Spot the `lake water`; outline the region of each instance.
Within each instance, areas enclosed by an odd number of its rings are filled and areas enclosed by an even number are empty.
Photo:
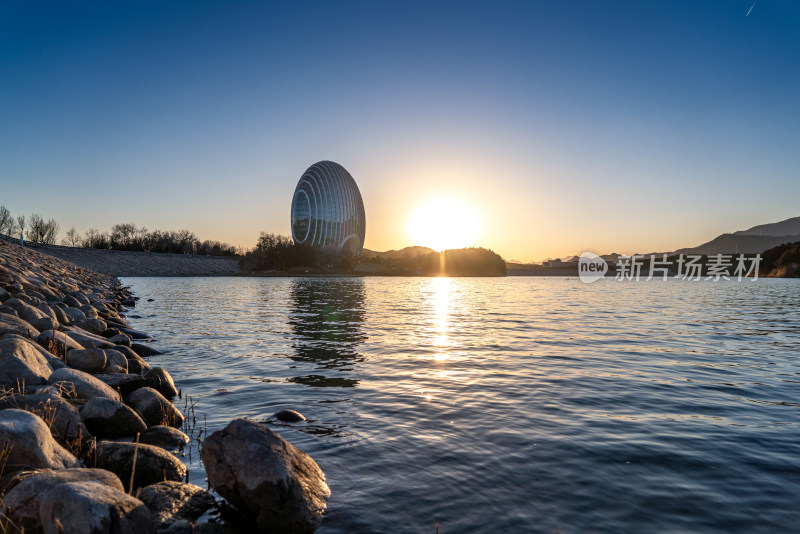
[[[269,424],[276,431],[313,457],[325,472],[332,491],[328,514],[318,533],[426,533],[517,532],[796,532],[800,525],[800,280],[765,279],[754,282],[618,282],[609,278],[586,286],[575,278],[124,278],[140,299],[131,326],[152,333],[165,354],[149,360],[170,370],[182,392],[197,401],[196,414],[206,414],[209,433],[242,415],[263,422],[280,409],[293,408],[309,417],[303,424]],[[191,466],[191,482],[207,487],[195,450]]]

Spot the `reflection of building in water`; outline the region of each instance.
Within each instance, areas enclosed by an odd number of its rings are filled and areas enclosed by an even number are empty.
[[[290,357],[295,361],[313,364],[315,369],[349,371],[353,364],[363,361],[364,357],[358,352],[358,346],[367,337],[363,330],[364,313],[364,288],[362,279],[321,279],[299,278],[292,281],[289,323],[293,333],[293,347],[296,353]],[[359,382],[338,373],[324,375],[314,374],[298,377],[290,380],[312,386],[353,387]]]

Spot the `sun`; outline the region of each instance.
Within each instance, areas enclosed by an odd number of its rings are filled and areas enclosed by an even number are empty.
[[[456,199],[450,198],[439,198],[428,201],[420,206],[409,219],[408,230],[409,236],[412,240],[413,245],[424,246],[440,251],[447,249],[460,248],[473,245],[478,233],[478,218],[476,212],[466,204]]]

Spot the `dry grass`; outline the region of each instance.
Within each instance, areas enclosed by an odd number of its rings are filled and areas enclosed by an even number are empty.
[[[2,478],[4,474],[6,465],[10,456],[13,445],[9,440],[4,440],[0,449],[0,478]]]
[[[188,450],[184,453],[184,446],[181,446],[179,452],[183,458],[188,454],[188,462],[185,480],[188,484],[189,478],[189,466],[192,462],[193,446],[195,439],[198,443],[198,449],[202,441],[201,437],[207,433],[207,425],[206,414],[203,412],[203,428],[198,428],[197,414],[195,410],[197,402],[193,401],[192,397],[187,395],[184,401],[183,413],[184,417],[183,424],[181,430],[189,437]]]
[[[66,362],[66,357],[68,349],[67,345],[57,340],[55,332],[54,330],[51,335],[47,340],[47,344],[45,348],[49,352],[54,355],[62,361]]]
[[[7,510],[2,500],[3,495],[0,495],[0,534],[24,533],[23,529],[14,523],[5,513]],[[9,458],[13,445],[9,440],[4,440],[0,449],[0,479],[2,479],[5,472],[5,468]]]
[[[81,428],[73,437],[65,437],[65,442],[63,445],[65,449],[88,465],[94,461],[97,441],[94,436],[88,437],[84,437]]]
[[[13,522],[10,517],[0,511],[0,534],[24,534],[24,529]],[[2,502],[2,500],[0,497],[0,510],[5,508]]]
[[[57,409],[55,405],[51,403],[49,399],[45,402],[41,402],[34,408],[29,411],[34,414],[40,417],[45,423],[52,434],[52,428],[55,420]]]
[[[0,399],[5,398],[11,396],[15,396],[24,394],[25,388],[25,380],[17,379],[14,387],[8,388],[0,385]]]
[[[137,432],[134,449],[132,464],[132,468],[129,487],[129,494],[133,495],[132,493],[134,486],[134,482],[136,467],[137,458],[138,454],[140,434]]]

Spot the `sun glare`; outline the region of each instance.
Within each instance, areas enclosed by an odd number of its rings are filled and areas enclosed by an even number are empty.
[[[408,227],[408,232],[413,245],[426,246],[438,251],[455,248],[459,248],[473,245],[478,233],[478,219],[476,213],[465,204],[457,200],[448,198],[442,198],[430,201],[420,206],[410,219]]]

